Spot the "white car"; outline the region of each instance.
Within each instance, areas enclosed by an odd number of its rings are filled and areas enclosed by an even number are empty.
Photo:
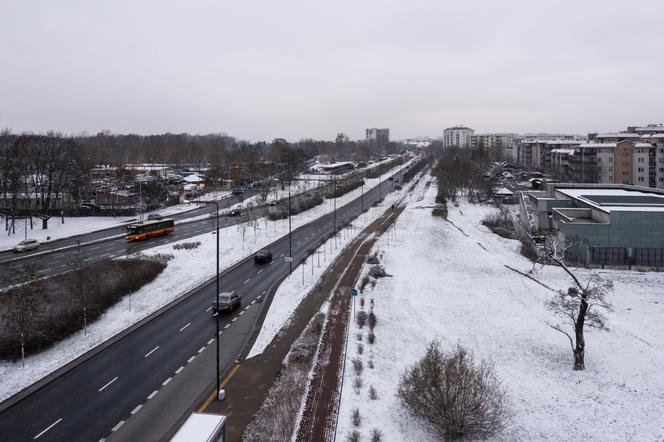
[[[21,241],[17,246],[14,247],[14,252],[20,252],[32,250],[40,248],[39,247],[39,242],[35,239],[29,239]]]

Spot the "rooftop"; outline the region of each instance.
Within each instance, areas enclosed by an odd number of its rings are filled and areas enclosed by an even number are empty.
[[[651,211],[664,212],[664,192],[659,192],[643,190],[629,189],[623,187],[587,188],[580,187],[576,188],[556,188],[555,191],[608,213],[616,211],[653,212]]]

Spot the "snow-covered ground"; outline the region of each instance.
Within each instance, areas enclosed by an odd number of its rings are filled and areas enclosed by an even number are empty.
[[[375,345],[367,342],[367,327],[360,331],[354,324],[349,331],[347,361],[337,435],[343,441],[352,430],[351,409],[360,409],[362,440],[368,440],[372,429],[376,428],[383,432],[383,441],[433,441],[437,439],[407,415],[395,395],[401,373],[424,355],[427,344],[436,338],[447,351],[461,344],[472,351],[478,359],[491,359],[509,397],[511,415],[504,430],[492,440],[595,440],[664,440],[664,329],[660,326],[664,313],[664,274],[602,270],[597,273],[614,281],[613,312],[608,314],[608,331],[586,330],[586,371],[573,371],[571,349],[566,337],[548,327],[547,323],[560,321],[543,305],[553,292],[507,268],[505,264],[525,272],[532,268],[531,263],[518,254],[519,243],[496,236],[479,223],[485,214],[497,209],[462,202],[458,208],[450,206],[449,217],[467,236],[450,223],[431,215],[431,210],[417,207],[434,201],[436,189],[432,186],[422,203],[410,203],[400,219],[395,237],[380,239],[375,248],[384,251],[383,263],[391,277],[379,279],[374,289],[365,289],[365,310],[373,299],[377,320]],[[571,285],[569,278],[557,267],[547,266],[533,276],[554,289],[565,289]],[[364,363],[363,386],[357,395],[352,387],[355,376],[350,361],[359,357]],[[364,352],[358,356],[357,333],[362,333]],[[370,400],[367,393],[370,386],[377,388],[378,400]],[[591,272],[579,268],[578,273],[585,282]]]
[[[0,402],[28,386],[147,316],[215,275],[215,267],[209,263],[215,253],[216,243],[212,234],[203,234],[184,240],[145,250],[146,254],[166,253],[174,255],[167,267],[156,279],[132,295],[130,312],[128,298],[111,307],[96,321],[89,325],[87,337],[82,331],[73,335],[43,352],[26,358],[25,367],[18,363],[0,361]],[[288,233],[288,224],[286,220],[270,221],[262,217],[256,221],[256,229],[246,223],[221,229],[220,265],[223,270]],[[291,218],[293,230],[334,209],[333,200],[327,200],[324,204]],[[338,209],[359,195],[359,189],[336,199]],[[179,243],[201,241],[199,248],[187,250],[175,250],[172,246]],[[360,218],[368,219],[376,214],[381,208],[373,208]],[[339,245],[350,234],[350,230],[341,233],[337,240]],[[290,282],[299,280],[301,285],[301,273],[294,272]],[[360,230],[353,228],[352,234],[357,234]],[[329,250],[326,262],[330,262]]]

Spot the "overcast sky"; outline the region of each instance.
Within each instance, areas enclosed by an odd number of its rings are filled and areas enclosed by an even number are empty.
[[[0,0],[0,128],[37,132],[51,129],[68,133],[110,131],[118,133],[219,132],[250,140],[270,140],[275,137],[331,139],[341,130],[354,139],[362,138],[366,127],[390,127],[393,140],[416,136],[441,137],[443,128],[462,123],[481,131],[537,131],[582,133],[623,129],[628,125],[664,122],[664,1],[504,0],[421,0],[249,1]]]

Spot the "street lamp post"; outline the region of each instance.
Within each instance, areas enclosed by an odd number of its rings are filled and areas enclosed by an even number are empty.
[[[288,193],[288,215],[289,237],[289,275],[292,274],[292,241],[291,218],[291,181],[289,178]]]
[[[216,332],[215,336],[216,342],[216,384],[217,400],[220,396],[220,340],[219,333],[220,329],[219,318],[219,288],[219,270],[220,266],[219,257],[219,213],[219,205],[217,201],[203,201],[206,203],[211,203],[215,205],[216,211],[216,287],[215,298],[217,315],[216,316]],[[193,201],[196,202],[204,202],[202,201]]]

